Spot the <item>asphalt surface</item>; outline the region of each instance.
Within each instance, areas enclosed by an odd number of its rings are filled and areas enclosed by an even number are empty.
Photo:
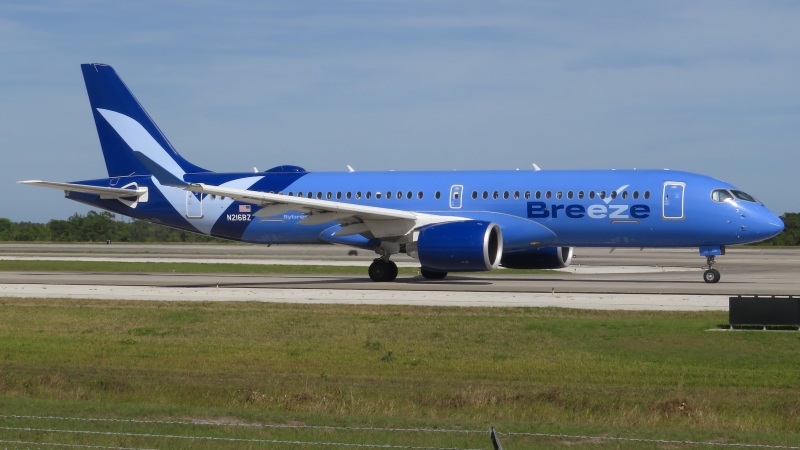
[[[400,276],[394,283],[374,283],[369,280],[365,270],[375,256],[362,250],[353,255],[348,248],[333,246],[174,245],[126,245],[108,244],[0,244],[0,259],[80,259],[122,261],[179,261],[263,264],[334,264],[364,267],[364,275],[195,274],[48,272],[0,272],[0,297],[48,297],[139,300],[266,301],[312,303],[346,303],[475,306],[557,306],[594,309],[727,310],[729,297],[739,295],[800,295],[800,249],[734,248],[718,258],[715,267],[722,272],[722,281],[711,285],[701,281],[705,259],[697,254],[697,250],[577,249],[572,266],[559,273],[536,275],[511,275],[500,270],[478,274],[450,274],[445,280],[431,281],[418,276]],[[403,256],[394,259],[401,266],[417,266],[413,259]]]

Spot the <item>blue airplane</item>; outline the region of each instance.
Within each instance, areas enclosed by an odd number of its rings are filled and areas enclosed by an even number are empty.
[[[397,276],[397,266],[389,258],[401,252],[419,260],[424,279],[442,279],[450,272],[485,271],[497,268],[558,268],[570,265],[574,247],[696,247],[706,259],[705,282],[718,283],[721,273],[713,267],[716,256],[725,254],[725,246],[757,242],[781,233],[785,224],[752,196],[727,183],[703,175],[669,170],[507,171],[309,172],[297,166],[282,165],[259,173],[217,173],[196,166],[180,156],[109,64],[82,64],[82,70],[109,177],[68,183],[33,180],[20,182],[63,190],[67,198],[123,215],[197,233],[243,242],[270,244],[339,244],[375,251],[378,256],[367,271],[373,281],[393,281]]]

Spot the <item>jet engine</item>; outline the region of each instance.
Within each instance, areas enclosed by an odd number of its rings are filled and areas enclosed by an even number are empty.
[[[503,246],[502,233],[499,226],[491,222],[472,220],[431,225],[419,230],[415,241],[406,245],[406,253],[419,260],[423,268],[446,272],[473,271],[488,271],[498,267]]]
[[[573,257],[573,247],[543,247],[520,252],[509,253],[503,255],[501,263],[503,267],[514,269],[548,269],[563,268],[570,265]]]

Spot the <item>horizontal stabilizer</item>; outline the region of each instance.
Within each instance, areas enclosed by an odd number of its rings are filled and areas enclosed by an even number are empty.
[[[72,192],[76,192],[99,195],[101,199],[115,199],[137,197],[142,197],[147,195],[148,191],[147,187],[132,186],[132,188],[123,188],[103,187],[88,185],[69,183],[41,181],[39,180],[27,180],[18,182],[21,184],[27,184],[63,190],[67,193]]]

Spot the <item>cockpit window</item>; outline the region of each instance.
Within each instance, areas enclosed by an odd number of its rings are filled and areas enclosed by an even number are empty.
[[[733,199],[733,195],[727,190],[723,189],[716,189],[712,191],[711,197],[713,201],[719,202],[723,202],[730,199]]]
[[[756,199],[750,195],[742,191],[738,190],[716,189],[711,192],[712,200],[719,202],[723,202],[727,200],[731,200],[736,199],[748,202],[759,203]]]
[[[738,199],[749,202],[758,202],[755,198],[748,194],[742,191],[736,190],[732,190],[733,195]]]

